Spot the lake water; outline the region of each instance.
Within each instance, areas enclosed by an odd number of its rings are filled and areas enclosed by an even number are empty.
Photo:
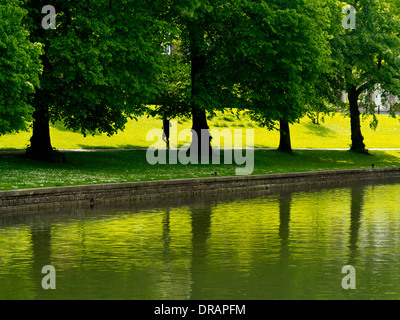
[[[0,299],[248,299],[400,299],[400,184],[390,183],[287,193],[276,195],[243,195],[239,197],[168,200],[157,203],[130,203],[109,208],[80,209],[70,208],[34,215],[0,216]],[[44,265],[52,265],[56,271],[56,290],[44,290],[41,284],[44,276],[41,272]],[[356,289],[342,289],[342,268],[347,265],[354,266]]]

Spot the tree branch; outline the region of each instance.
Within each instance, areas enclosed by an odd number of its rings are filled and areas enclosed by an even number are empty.
[[[359,87],[358,88],[356,91],[358,95],[359,95],[366,90],[367,90],[374,86],[375,84],[375,82],[371,81],[369,81],[365,83]]]

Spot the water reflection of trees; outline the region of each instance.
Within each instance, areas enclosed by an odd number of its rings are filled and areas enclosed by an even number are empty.
[[[281,240],[281,257],[282,259],[288,256],[289,250],[288,252],[289,233],[290,215],[292,198],[292,194],[285,194],[279,196],[279,215],[280,219],[279,230],[279,237]]]
[[[235,244],[239,244],[230,232],[229,227],[237,230],[238,226],[230,220],[223,226],[216,221],[211,235],[212,218],[214,215],[220,219],[221,208],[219,207],[222,203],[209,203],[195,204],[190,206],[192,221],[192,241],[191,280],[192,286],[191,299],[203,299],[207,297],[223,297],[232,295],[236,296],[241,292],[246,293],[246,297],[264,297],[271,293],[271,298],[284,297],[285,292],[281,290],[279,284],[287,281],[290,256],[290,222],[292,199],[292,193],[286,193],[276,196],[279,206],[278,212],[258,211],[259,215],[249,215],[249,205],[246,201],[242,204],[243,209],[242,213],[235,212],[231,214],[241,214],[241,219],[237,219],[235,223],[244,222],[243,228],[255,227],[258,221],[260,229],[246,229],[245,231],[254,230],[256,234],[249,234],[247,240],[258,241],[253,243],[254,247],[247,246],[231,247]],[[227,242],[224,244],[228,247],[222,249],[228,259],[233,254],[249,258],[242,261],[243,265],[231,266],[232,261],[227,261],[227,265],[223,265],[223,257],[214,255],[222,248],[213,247],[215,239],[209,244],[210,236],[219,237],[218,232],[223,232],[226,236]],[[268,224],[268,216],[274,219],[276,213],[279,218],[276,225],[277,238],[265,233],[273,230],[266,226],[273,226]],[[265,251],[270,253],[265,256],[259,252],[260,246],[264,241]],[[272,292],[264,289],[271,286],[277,289]],[[272,197],[265,200],[270,206],[273,202]],[[263,278],[255,276],[262,270]],[[245,253],[239,251],[244,249],[250,251]],[[234,204],[236,208],[242,205]],[[259,204],[264,200],[258,200]],[[231,268],[225,272],[225,268]],[[240,270],[246,270],[243,274]]]
[[[215,267],[222,261],[221,257],[209,256],[218,252],[218,248],[213,247],[213,238],[218,231],[223,231],[223,224],[219,224],[217,229],[212,224],[213,214],[223,222],[228,215],[218,215],[231,205],[225,206],[223,202],[209,201],[202,199],[193,201],[185,206],[167,204],[161,210],[139,216],[127,213],[128,220],[118,219],[114,227],[105,230],[111,234],[104,234],[107,244],[115,238],[109,235],[117,232],[128,223],[133,226],[142,225],[144,231],[138,235],[133,230],[122,236],[121,240],[131,241],[130,249],[120,253],[112,251],[107,247],[100,247],[93,235],[94,226],[92,221],[88,221],[89,238],[85,239],[85,228],[79,232],[79,239],[60,237],[60,233],[65,232],[64,228],[56,228],[53,240],[53,254],[51,248],[51,230],[52,220],[31,222],[32,278],[36,290],[40,290],[40,297],[44,298],[52,293],[41,289],[41,281],[44,275],[40,273],[43,266],[62,259],[54,253],[62,240],[68,240],[79,250],[74,258],[80,263],[88,245],[88,260],[94,256],[90,249],[113,255],[119,254],[121,258],[118,263],[126,265],[125,281],[136,284],[141,281],[142,288],[129,289],[129,295],[134,296],[133,292],[139,296],[153,297],[164,289],[167,298],[176,298],[178,290],[180,298],[203,299],[214,287],[217,291],[224,286],[229,286],[232,278],[248,281],[243,284],[233,284],[232,289],[245,291],[257,298],[271,294],[270,298],[289,298],[283,286],[279,286],[280,282],[295,283],[297,276],[289,270],[289,264],[297,259],[296,250],[292,250],[297,235],[295,229],[290,230],[290,226],[297,217],[297,197],[293,202],[293,195],[289,193],[274,196],[268,199],[268,203],[272,203],[270,212],[264,207],[266,202],[258,200],[256,210],[265,210],[259,212],[261,223],[253,212],[244,212],[243,219],[238,216],[226,224],[226,228],[233,227],[239,229],[243,227],[242,222],[248,227],[247,232],[252,231],[242,247],[238,246],[233,235],[229,234],[230,243],[226,244],[229,250],[247,250],[251,252],[241,261],[249,272],[244,278],[240,270],[231,270],[233,275],[219,273],[215,276]],[[348,260],[342,263],[357,266],[357,258],[359,254],[360,231],[364,201],[365,187],[356,187],[351,189],[351,201],[343,204],[347,210],[350,206],[350,223],[348,232],[343,239],[349,239],[343,244],[349,249]],[[245,210],[254,209],[254,205],[245,201],[233,206]],[[138,243],[144,239],[151,252],[142,250]],[[158,287],[149,283],[148,279],[159,282],[164,281],[166,285]],[[271,252],[267,255],[258,254],[261,245]],[[77,270],[70,269],[67,273],[72,281]],[[260,269],[263,274],[272,276],[262,278],[262,285],[258,276]],[[153,265],[150,258],[160,259],[161,264]],[[278,289],[272,292],[264,291],[267,286]],[[250,222],[245,223],[245,213],[249,213]],[[267,224],[269,217],[276,219],[271,224]],[[108,282],[117,281],[113,275]],[[187,223],[176,225],[184,219]],[[87,264],[85,268],[94,267],[98,267]],[[76,227],[83,227],[79,221]],[[260,224],[260,229],[253,228]],[[259,288],[259,295],[254,291]],[[294,214],[291,220],[291,210]],[[113,217],[110,212],[107,217]],[[270,232],[267,238],[265,232]],[[211,230],[213,234],[210,242]],[[206,286],[211,284],[212,288]]]
[[[290,223],[292,200],[292,194],[291,193],[287,194],[282,194],[278,196],[279,206],[279,232],[280,246],[279,259],[273,270],[272,279],[275,292],[271,294],[270,299],[285,299],[289,298],[288,293],[285,289],[287,287],[283,284],[289,280],[290,250],[289,240],[290,232]]]
[[[351,190],[350,218],[349,240],[349,244],[348,246],[350,251],[349,256],[348,264],[355,266],[358,253],[358,248],[359,234],[361,222],[361,217],[363,208],[364,200],[365,187],[353,187]]]
[[[51,225],[45,222],[43,223],[38,222],[31,225],[31,238],[32,260],[32,280],[33,282],[32,286],[35,293],[40,293],[40,298],[42,299],[50,296],[50,292],[42,288],[41,284],[42,280],[45,275],[41,273],[43,267],[51,264]]]
[[[168,206],[165,211],[162,224],[163,228],[162,236],[164,249],[164,257],[167,259],[169,259],[170,253],[170,247],[171,237],[170,232],[171,234],[170,219],[170,209]]]
[[[208,254],[207,241],[210,235],[211,220],[212,212],[212,205],[209,203],[202,204],[199,203],[190,205],[190,209],[192,221],[192,248],[191,271],[192,280],[191,281],[191,299],[201,299],[203,290],[204,279],[203,278],[205,274],[207,254]]]

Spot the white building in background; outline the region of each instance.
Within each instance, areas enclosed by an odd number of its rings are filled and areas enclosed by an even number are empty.
[[[385,102],[382,97],[382,93],[379,89],[379,84],[372,93],[370,93],[370,101],[376,105],[375,110],[375,111],[378,115],[381,112],[388,112],[392,110],[392,108],[395,104],[400,102],[399,97],[390,94],[387,100]],[[341,101],[345,103],[348,102],[348,96],[346,92],[343,92],[341,97]],[[359,100],[360,111],[365,111],[365,106],[363,106],[365,102],[365,100]]]
[[[341,101],[344,103],[348,102],[348,96],[346,92],[344,91],[343,90],[341,97]]]

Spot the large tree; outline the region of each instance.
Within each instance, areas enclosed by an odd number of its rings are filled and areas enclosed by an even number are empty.
[[[191,140],[198,145],[192,144],[191,151],[197,151],[197,155],[211,154],[209,141],[202,142],[202,138],[209,139],[208,135],[202,136],[201,133],[208,131],[207,113],[213,113],[217,110],[238,106],[238,102],[232,89],[233,85],[228,70],[233,67],[227,53],[231,50],[228,40],[232,37],[235,22],[238,17],[236,14],[240,1],[230,1],[222,0],[210,2],[205,0],[196,1],[176,0],[167,9],[166,19],[173,22],[174,30],[171,35],[178,44],[169,63],[173,68],[166,71],[163,79],[166,89],[160,100],[160,104],[155,112],[171,116],[182,115],[188,115],[192,117],[192,127],[193,133],[197,134],[198,140]],[[207,145],[208,150],[202,150],[201,145]]]
[[[320,75],[329,70],[329,58],[330,54],[327,29],[329,25],[325,8],[321,4],[317,6],[315,1],[300,0],[280,1],[262,1],[254,1],[242,2],[243,15],[247,18],[235,30],[235,35],[236,48],[232,58],[237,61],[235,70],[241,97],[244,101],[243,106],[249,110],[254,119],[270,130],[275,128],[279,123],[280,137],[279,150],[292,153],[289,125],[297,121],[308,111],[306,106],[314,102],[319,90],[315,89]]]
[[[32,109],[29,103],[29,99],[39,84],[39,75],[41,71],[41,67],[39,56],[41,49],[40,44],[30,42],[28,32],[22,23],[23,18],[28,12],[19,6],[23,3],[19,1],[2,0],[0,7],[0,135],[21,130],[26,130],[31,118]]]
[[[54,6],[57,12],[55,29],[42,29],[42,1],[34,0],[27,0],[27,7],[29,11],[29,24],[32,35],[32,40],[43,44],[44,48],[42,59],[44,70],[40,79],[41,87],[36,92],[32,104],[34,108],[33,119],[33,133],[30,146],[27,151],[28,155],[37,158],[51,158],[54,153],[51,143],[48,122],[62,120],[67,128],[80,131],[84,134],[92,134],[97,131],[111,135],[124,128],[128,118],[144,112],[146,105],[157,93],[157,86],[154,80],[159,71],[162,47],[163,25],[158,18],[157,1],[140,0],[130,1],[117,0],[69,1],[53,0],[45,3]]]
[[[367,96],[379,86],[385,99],[391,94],[400,95],[400,82],[399,78],[400,68],[400,21],[398,17],[398,1],[372,0],[360,0],[350,3],[355,9],[355,28],[342,28],[340,32],[332,42],[332,49],[343,63],[338,67],[337,71],[331,78],[335,85],[339,85],[341,89],[346,92],[348,96],[351,125],[351,150],[362,153],[367,152],[363,136],[361,132],[359,102],[363,97],[367,97],[366,102],[367,107],[373,114],[375,105]],[[336,2],[336,10],[340,11],[344,4]],[[334,23],[341,25],[341,21],[337,18]],[[345,18],[344,14],[341,19]]]

